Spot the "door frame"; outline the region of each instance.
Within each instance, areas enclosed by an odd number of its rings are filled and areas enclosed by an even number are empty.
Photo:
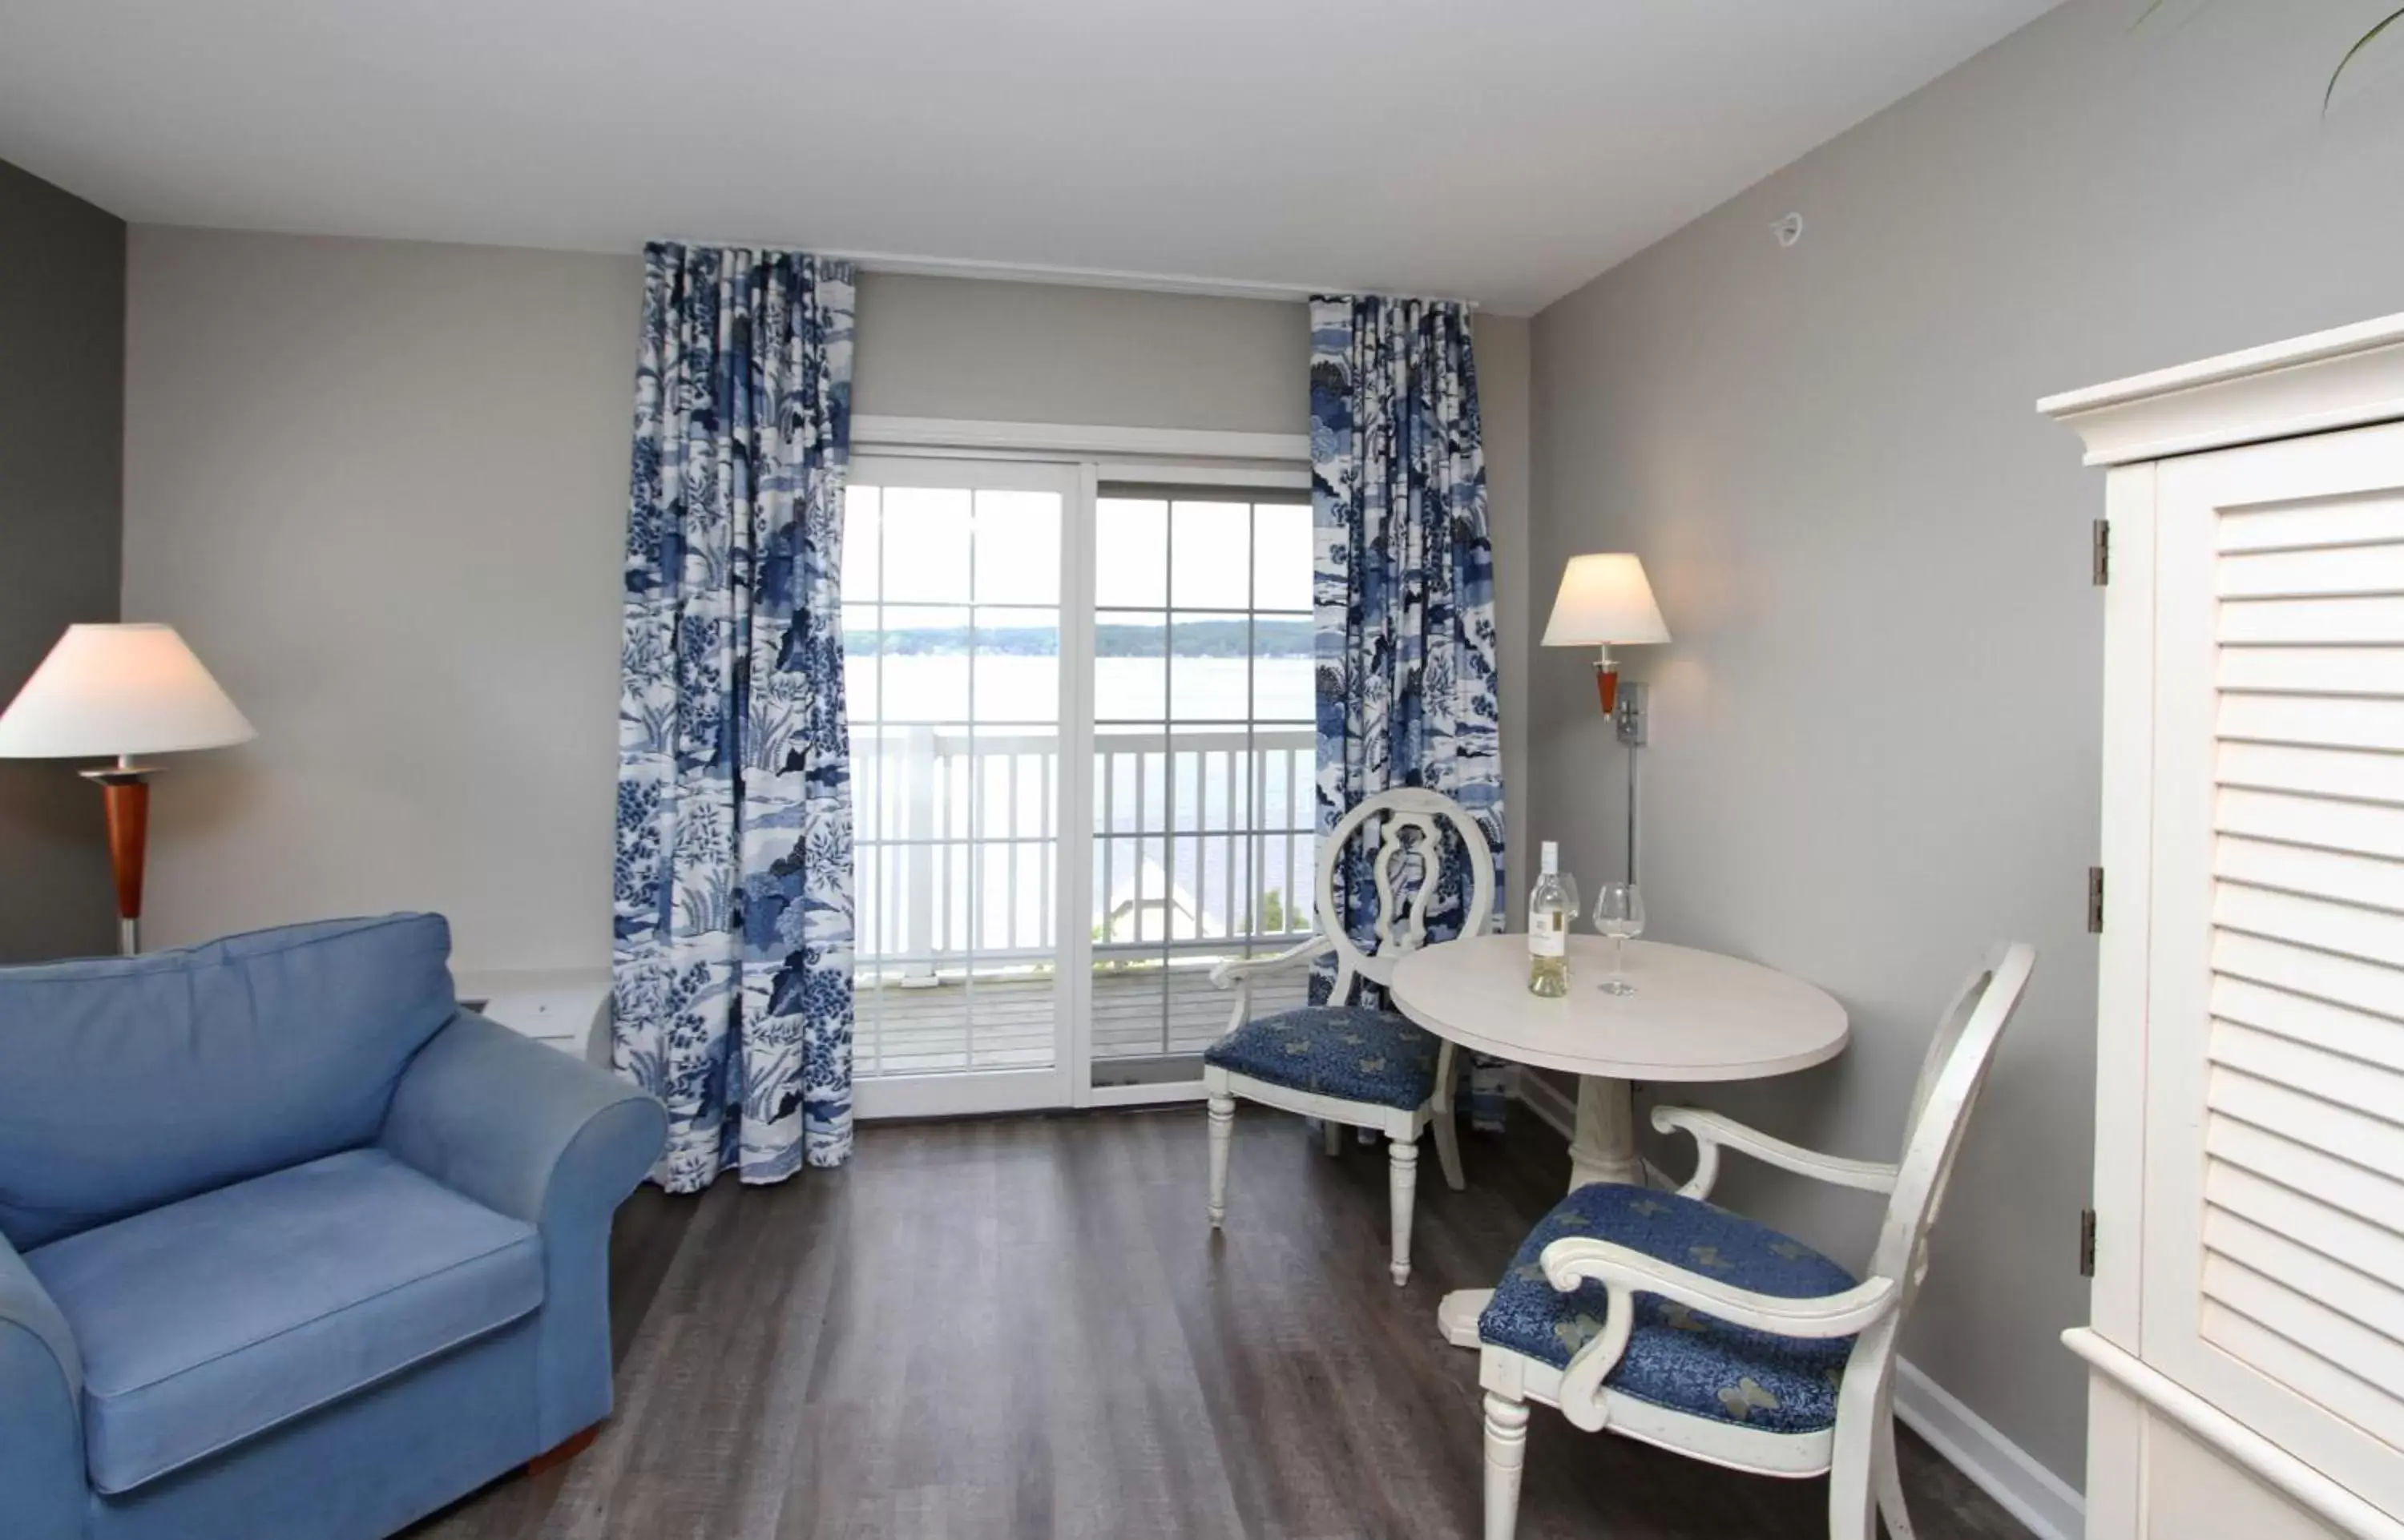
[[[970,1115],[1050,1109],[1170,1103],[1201,1099],[1201,1082],[1095,1087],[1092,1073],[1092,863],[1095,726],[1093,721],[1096,507],[1103,481],[1309,488],[1307,435],[859,415],[852,422],[852,466],[957,460],[991,464],[1019,462],[1064,472],[1060,623],[1060,762],[1056,830],[1055,1063],[1045,1069],[978,1071],[857,1078],[854,1114],[863,1120]]]

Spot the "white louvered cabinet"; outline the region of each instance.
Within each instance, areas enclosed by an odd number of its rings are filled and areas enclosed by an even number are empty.
[[[2104,907],[2099,983],[2095,1281],[2090,1324],[2065,1338],[2092,1368],[2087,1509],[2090,1540],[2275,1540],[2339,1534],[2404,1540],[2404,315],[2048,399],[2039,408],[2076,427],[2107,475]]]

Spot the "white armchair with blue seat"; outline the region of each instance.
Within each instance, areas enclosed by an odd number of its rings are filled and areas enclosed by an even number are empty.
[[[1897,1166],[1820,1155],[1698,1109],[1656,1108],[1655,1127],[1690,1134],[1698,1148],[1695,1177],[1674,1194],[1608,1183],[1577,1187],[1529,1235],[1476,1322],[1485,1399],[1485,1540],[1513,1540],[1531,1401],[1555,1406],[1578,1429],[1615,1433],[1723,1466],[1782,1477],[1830,1476],[1830,1540],[1874,1540],[1881,1513],[1893,1540],[1911,1540],[1893,1449],[1893,1378],[1898,1331],[1927,1270],[1927,1240],[1994,1047],[2034,969],[2034,951],[2016,943],[1992,954],[1954,1000],[1922,1064]],[[1827,1183],[1891,1195],[1865,1279],[1796,1240],[1707,1203],[1725,1149]]]
[[[1272,957],[1223,962],[1212,973],[1213,984],[1238,991],[1228,1031],[1203,1054],[1209,1120],[1209,1219],[1214,1228],[1223,1224],[1236,1099],[1240,1098],[1325,1122],[1328,1152],[1335,1155],[1347,1125],[1386,1134],[1390,1157],[1391,1276],[1398,1286],[1408,1281],[1419,1137],[1432,1125],[1447,1185],[1464,1187],[1452,1107],[1453,1047],[1391,1012],[1349,1003],[1362,981],[1390,987],[1399,959],[1427,944],[1429,906],[1446,887],[1445,833],[1449,830],[1465,854],[1467,887],[1459,933],[1482,933],[1493,913],[1494,874],[1490,845],[1475,819],[1453,799],[1421,789],[1397,789],[1363,799],[1320,844],[1314,889],[1320,931],[1293,948]],[[1305,968],[1332,954],[1338,963],[1328,1004],[1251,1017],[1251,982],[1270,971]],[[1355,836],[1374,840],[1368,866],[1376,899],[1373,950],[1363,951],[1341,925],[1334,888],[1335,867]]]

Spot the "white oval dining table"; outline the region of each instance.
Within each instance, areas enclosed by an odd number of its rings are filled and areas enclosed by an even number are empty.
[[[1610,942],[1599,936],[1567,937],[1572,987],[1564,998],[1542,998],[1529,992],[1527,937],[1517,933],[1479,935],[1430,945],[1399,961],[1389,994],[1392,1006],[1412,1022],[1463,1048],[1580,1077],[1570,1187],[1600,1181],[1642,1184],[1646,1171],[1637,1148],[1633,1084],[1722,1082],[1769,1077],[1817,1066],[1842,1052],[1850,1034],[1847,1013],[1829,994],[1790,974],[1722,954],[1655,942],[1626,942],[1625,977],[1635,992],[1612,995],[1600,987],[1609,972]],[[1447,1295],[1438,1316],[1447,1340],[1474,1347],[1476,1317],[1490,1290],[1468,1290]]]

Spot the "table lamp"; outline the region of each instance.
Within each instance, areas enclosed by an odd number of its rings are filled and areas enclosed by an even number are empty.
[[[1666,643],[1671,639],[1637,555],[1622,552],[1575,555],[1567,563],[1541,646],[1595,646],[1600,650],[1594,667],[1600,708],[1614,723],[1618,739],[1630,749],[1628,780],[1628,881],[1636,881],[1637,751],[1646,737],[1642,686],[1620,681],[1613,645]]]
[[[256,731],[173,628],[160,623],[71,624],[0,718],[0,758],[114,758],[114,764],[82,772],[103,788],[119,923],[120,952],[130,956],[138,951],[150,765],[138,763],[136,756],[225,747],[253,738]]]

